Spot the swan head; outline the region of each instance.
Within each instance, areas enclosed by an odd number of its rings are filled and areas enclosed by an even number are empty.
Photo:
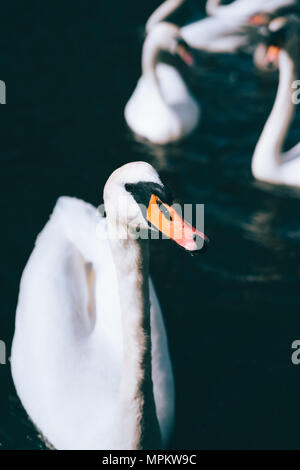
[[[298,62],[298,53],[300,29],[300,17],[293,14],[289,14],[291,15],[274,18],[268,25],[269,35],[267,46],[266,59],[267,63],[278,65],[279,57],[281,50],[285,50],[294,60]]]
[[[192,66],[194,63],[193,57],[189,51],[189,47],[183,39],[180,33],[180,28],[173,24],[166,22],[161,22],[154,26],[150,31],[145,40],[144,47],[144,56],[148,56],[155,55],[155,59],[157,62],[157,57],[160,52],[166,52],[174,56],[179,56],[188,66]]]
[[[168,187],[164,185],[155,169],[149,164],[145,162],[135,162],[126,164],[112,173],[104,188],[104,200],[105,210],[109,226],[113,231],[113,236],[118,238],[147,239],[151,231],[160,232],[167,238],[171,239],[186,250],[190,252],[195,252],[201,249],[208,240],[203,233],[194,228],[181,217],[172,206],[173,200],[172,194]]]
[[[259,26],[261,35],[263,41],[257,48],[254,55],[254,61],[257,67],[263,70],[277,70],[279,62],[279,57],[281,50],[285,50],[290,54],[293,59],[298,61],[297,57],[300,31],[300,10],[293,10],[289,9],[287,12],[283,11],[284,14],[278,15],[278,11],[272,15],[258,15],[257,25]]]

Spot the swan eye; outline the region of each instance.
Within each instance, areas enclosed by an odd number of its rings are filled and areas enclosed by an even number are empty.
[[[135,199],[137,203],[142,204],[148,206],[152,193],[169,205],[172,205],[173,201],[173,197],[171,192],[167,186],[161,184],[149,182],[141,182],[137,183],[125,183],[125,190],[132,194]]]
[[[125,186],[126,191],[131,192],[133,191],[134,187],[134,186],[135,185],[131,184],[126,183]]]

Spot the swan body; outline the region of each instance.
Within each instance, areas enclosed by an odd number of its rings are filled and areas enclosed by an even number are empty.
[[[175,67],[158,61],[158,55],[161,50],[168,50],[174,53],[177,46],[176,41],[180,39],[178,28],[166,23],[161,23],[152,29],[145,41],[143,52],[143,72],[132,95],[125,108],[125,118],[128,125],[137,135],[155,144],[167,144],[181,139],[189,135],[196,127],[200,118],[200,106],[190,92],[180,74]]]
[[[12,357],[12,367],[15,386],[24,406],[33,421],[56,449],[109,449],[114,444],[109,435],[113,433],[114,417],[121,379],[123,346],[120,303],[117,291],[117,276],[108,240],[97,244],[96,233],[105,229],[105,220],[99,220],[96,209],[85,202],[72,198],[60,198],[50,220],[41,233],[22,277]],[[156,295],[150,280],[153,385],[157,412],[164,444],[172,429],[174,398],[173,381],[164,323]],[[87,271],[92,263],[96,275],[95,295],[96,319],[89,310],[91,301],[87,278]]]
[[[298,39],[298,31],[292,32],[293,37],[288,47],[284,47],[280,50],[278,58],[279,74],[279,82],[276,99],[273,108],[254,151],[252,162],[252,172],[255,178],[259,180],[275,184],[281,184],[291,186],[300,187],[300,142],[287,152],[281,151],[295,111],[295,105],[292,100],[293,84],[297,77],[296,73],[297,67],[294,55],[297,51]],[[276,18],[271,24],[276,24]]]
[[[178,71],[173,66],[159,62],[156,66],[157,80],[159,84],[159,91],[151,76],[144,75],[140,78],[133,94],[126,107],[125,114],[126,120],[129,126],[136,134],[145,138],[153,143],[160,144],[165,144],[174,142],[190,134],[197,125],[200,117],[200,109],[198,104],[192,96],[186,86]]]

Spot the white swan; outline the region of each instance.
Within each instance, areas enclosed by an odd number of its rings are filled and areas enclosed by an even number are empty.
[[[280,184],[292,186],[300,186],[300,142],[287,152],[282,152],[282,148],[295,111],[295,105],[292,99],[292,95],[294,91],[293,84],[296,79],[296,74],[298,63],[299,33],[300,29],[299,24],[299,20],[296,16],[291,19],[282,17],[274,20],[270,23],[269,28],[276,36],[273,43],[279,42],[280,50],[276,44],[268,49],[269,59],[273,62],[278,56],[279,70],[279,84],[276,99],[271,113],[265,125],[260,138],[256,146],[252,161],[252,173],[256,179],[275,184]]]
[[[258,39],[255,28],[255,22],[250,21],[251,17],[257,14],[269,14],[281,7],[294,5],[297,0],[237,0],[228,5],[221,5],[221,0],[207,0],[206,9],[209,17],[199,21],[193,22],[182,27],[180,31],[183,38],[190,47],[214,53],[234,53],[240,50],[248,50],[249,46],[255,45]]]
[[[104,191],[104,199],[107,218],[102,217],[95,207],[77,199],[66,197],[60,198],[51,217],[39,237],[22,276],[11,359],[12,373],[17,392],[29,416],[47,439],[56,449],[124,449],[157,448],[166,444],[173,426],[174,404],[174,386],[165,330],[159,304],[148,273],[149,265],[148,241],[145,237],[137,238],[137,229],[147,230],[149,223],[166,234],[168,229],[171,237],[188,251],[200,249],[199,240],[203,235],[184,222],[171,207],[160,201],[171,202],[169,191],[165,188],[153,167],[143,161],[126,165],[115,171],[107,181]],[[141,203],[146,204],[146,213],[141,210]]]
[[[188,136],[197,126],[200,116],[200,106],[189,91],[183,79],[175,67],[159,62],[159,55],[161,51],[166,51],[172,54],[179,54],[188,65],[192,65],[192,58],[182,43],[179,28],[171,24],[163,22],[153,27],[145,40],[142,56],[142,74],[132,95],[125,108],[125,118],[128,125],[137,135],[146,139],[155,144],[167,144]]]
[[[256,29],[252,25],[248,23],[248,18],[232,17],[221,18],[214,16],[189,23],[180,28],[180,33],[185,42],[192,48],[214,53],[233,53],[241,49],[247,48],[252,41],[251,35],[256,33]],[[184,0],[166,0],[155,10],[149,18],[146,24],[146,31],[149,33],[158,23],[163,21],[186,1]]]

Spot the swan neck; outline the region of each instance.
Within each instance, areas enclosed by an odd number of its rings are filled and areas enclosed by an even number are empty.
[[[116,436],[116,447],[129,449],[158,448],[162,445],[154,398],[152,378],[151,349],[150,305],[149,288],[149,245],[148,240],[136,240],[129,239],[110,241],[117,274],[122,317],[123,343],[123,367],[117,415]]]
[[[146,32],[149,33],[149,32],[154,26],[163,21],[170,15],[186,1],[184,0],[167,0],[161,4],[151,15],[148,20],[146,24]]]
[[[161,49],[156,39],[149,34],[144,43],[142,55],[142,72],[143,76],[146,76],[153,79],[153,80],[159,89],[159,85],[158,78],[156,72],[156,66],[158,62],[159,52],[160,54]]]
[[[282,50],[279,59],[279,83],[276,98],[271,112],[256,147],[253,158],[253,165],[261,164],[263,162],[267,165],[277,168],[281,162],[281,153],[284,142],[295,111],[295,106],[292,101],[292,84],[296,78],[295,63],[286,51]]]
[[[151,32],[146,39],[144,44],[142,56],[142,69],[143,77],[152,82],[153,89],[155,89],[161,101],[165,104],[165,101],[162,93],[159,79],[157,73],[157,67],[160,51],[161,53],[161,47],[156,38],[151,37]]]

